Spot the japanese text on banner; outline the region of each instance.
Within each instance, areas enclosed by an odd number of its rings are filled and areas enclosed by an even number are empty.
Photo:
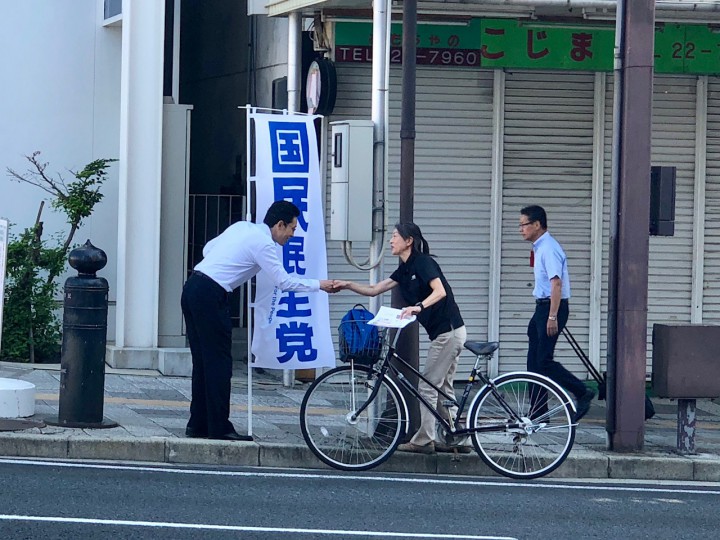
[[[276,200],[288,200],[299,208],[298,226],[294,236],[281,248],[281,257],[286,272],[302,277],[323,278],[327,275],[327,266],[318,156],[312,117],[255,114],[256,138],[256,170],[257,216],[263,216],[268,207]],[[329,311],[327,295],[320,293],[282,291],[276,288],[268,276],[262,272],[258,274],[255,307],[256,318],[252,351],[256,358],[253,366],[260,367],[289,369],[334,366],[335,360],[329,326]]]

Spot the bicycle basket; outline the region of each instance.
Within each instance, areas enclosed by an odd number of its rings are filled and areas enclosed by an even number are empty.
[[[372,365],[381,359],[385,342],[386,332],[387,329],[368,324],[362,320],[343,320],[338,327],[340,360],[344,362],[354,362],[355,364]]]

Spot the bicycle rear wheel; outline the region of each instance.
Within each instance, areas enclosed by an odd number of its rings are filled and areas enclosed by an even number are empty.
[[[303,399],[300,412],[301,430],[307,445],[320,460],[334,468],[342,470],[365,470],[375,467],[387,460],[399,443],[400,436],[406,425],[400,393],[385,380],[379,382],[380,388],[375,398],[357,418],[353,420],[353,413],[366,402],[378,381],[376,374],[364,366],[341,366],[325,373],[310,386]]]
[[[473,445],[483,461],[498,474],[517,479],[533,479],[549,474],[563,463],[573,446],[575,435],[573,404],[565,392],[552,381],[535,373],[511,373],[495,379],[496,393],[488,386],[482,389],[473,402],[470,415],[470,429],[492,426],[504,426],[492,431],[475,432],[472,436]],[[518,422],[508,413],[506,407],[512,409],[523,421]],[[546,402],[535,396],[547,394]],[[515,424],[520,426],[511,428],[505,424]]]

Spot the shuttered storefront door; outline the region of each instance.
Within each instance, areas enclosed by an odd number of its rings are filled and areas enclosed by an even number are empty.
[[[708,84],[707,149],[705,220],[705,248],[704,265],[703,324],[720,324],[720,78],[710,76]]]
[[[650,236],[650,248],[648,286],[648,336],[647,373],[651,373],[652,345],[652,327],[654,323],[690,323],[690,313],[692,270],[694,174],[695,144],[696,77],[655,76],[653,94],[652,151],[652,165],[677,166],[674,236]]]
[[[417,78],[415,207],[414,219],[425,235],[454,292],[467,326],[469,339],[484,339],[487,335],[488,257],[489,250],[493,72],[450,68],[441,69],[418,67]],[[388,239],[399,212],[399,197],[401,73],[399,66],[392,66],[390,81],[389,188],[389,230],[385,240],[385,260],[383,278],[389,276],[397,266],[397,259],[389,256]],[[371,67],[364,65],[351,65],[338,63],[338,94],[335,110],[330,120],[371,118]],[[328,241],[329,276],[367,282],[368,273],[354,270],[343,258],[341,242]],[[344,313],[357,301],[367,304],[368,299],[345,292],[331,296],[331,323],[336,326]],[[467,371],[472,360],[470,353],[461,356],[461,373]],[[423,360],[428,341],[425,331],[421,331],[421,353]],[[390,294],[384,297],[384,305],[390,305]],[[329,208],[329,172],[326,202]]]
[[[588,342],[589,314],[590,232],[592,177],[594,74],[588,73],[531,72],[513,72],[506,75],[502,244],[501,300],[500,311],[500,372],[526,368],[527,326],[535,307],[532,294],[534,281],[532,270],[529,266],[530,243],[523,240],[518,231],[519,209],[530,204],[539,204],[547,210],[549,231],[563,246],[568,257],[572,292],[569,327],[581,344]],[[556,352],[556,357],[584,379],[586,371],[561,337]]]
[[[649,240],[648,298],[647,333],[648,345],[646,373],[651,373],[652,345],[652,328],[654,323],[690,322],[693,228],[693,205],[695,140],[696,78],[656,75],[654,80],[652,130],[652,165],[677,166],[675,221],[675,236],[651,236]],[[606,371],[607,337],[607,309],[609,253],[609,227],[611,196],[612,162],[611,150],[612,138],[612,114],[613,92],[611,77],[608,77],[606,99],[604,219],[603,252],[603,286],[601,352],[601,369]],[[708,155],[709,165],[712,158]]]

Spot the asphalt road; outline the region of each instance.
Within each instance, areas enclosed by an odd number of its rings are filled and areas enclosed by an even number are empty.
[[[655,540],[716,537],[719,526],[720,485],[546,481],[523,482],[491,479],[368,473],[351,475],[334,472],[306,472],[295,470],[173,467],[55,462],[0,459],[0,537],[8,540],[81,538],[88,539],[220,539],[231,538],[277,540],[403,538],[426,539],[443,538],[466,539],[495,538],[539,539],[590,538],[617,539],[651,538]]]

